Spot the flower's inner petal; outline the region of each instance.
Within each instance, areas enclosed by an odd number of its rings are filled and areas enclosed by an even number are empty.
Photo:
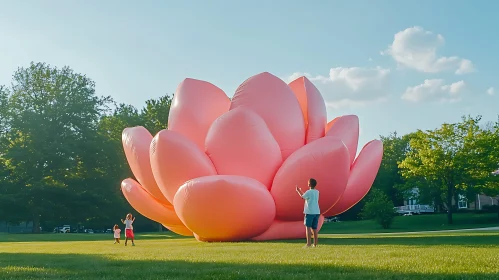
[[[305,144],[305,124],[302,112],[299,104],[290,87],[280,79],[269,73],[265,72],[251,77],[241,84],[236,91],[231,104],[230,110],[240,107],[248,108],[262,117],[279,145],[283,159],[285,159],[296,150]]]
[[[214,164],[219,175],[239,175],[253,178],[259,181],[270,189],[274,175],[282,163],[282,158],[279,146],[273,136],[270,132],[264,120],[257,114],[243,107],[239,107],[224,114],[214,122],[208,133],[206,141],[206,152]]]
[[[319,205],[322,214],[338,201],[345,189],[350,171],[349,158],[348,150],[342,141],[338,139],[330,137],[324,137],[306,145],[291,155],[283,164],[275,176],[271,192],[276,204],[276,218],[280,220],[291,221],[301,220],[303,217],[304,201],[295,191],[296,186],[300,187],[304,193],[308,189],[308,181],[311,177],[317,180],[317,189],[320,193],[319,198]]]
[[[186,228],[176,214],[172,205],[167,205],[163,204],[150,195],[139,183],[132,179],[130,178],[123,180],[121,187],[122,192],[126,199],[134,209],[144,216],[161,224],[178,234],[186,236],[193,236],[192,232]]]
[[[339,215],[352,207],[360,201],[369,191],[377,175],[381,162],[383,154],[383,143],[378,140],[374,140],[366,144],[353,164],[347,186],[343,195],[339,201],[326,213],[323,215],[327,217]]]
[[[143,127],[139,126],[140,127],[126,128],[122,134],[122,142],[126,157],[130,167],[134,175],[142,186],[153,196],[163,204],[172,205],[164,196],[158,186],[153,175],[150,163],[149,147],[153,138],[149,131]]]
[[[305,77],[300,77],[289,84],[290,88],[292,89],[300,104],[305,121],[306,131],[306,144],[323,137],[325,135],[325,131],[327,119],[327,113],[324,100],[318,89]]]
[[[197,145],[181,134],[168,130],[161,130],[154,138],[151,144],[150,150],[152,171],[160,189],[168,200],[172,203],[175,195],[179,187],[189,180],[203,176],[216,175],[216,170],[211,161],[205,153],[199,149]]]
[[[192,79],[185,79],[178,87],[174,96],[170,110],[168,121],[168,129],[181,134],[188,138],[196,144],[198,148],[204,151],[204,146],[205,138],[209,128],[214,120],[224,113],[228,111],[230,106],[230,100],[221,89],[208,82]]]
[[[337,119],[331,126],[329,130],[327,131],[326,136],[329,136],[339,138],[344,142],[348,149],[350,154],[350,165],[354,162],[357,151],[359,134],[359,118],[355,115],[346,115]]]
[[[237,241],[246,240],[261,234],[268,229],[275,217],[275,206],[272,197],[265,186],[256,180],[248,177],[229,175],[217,175],[197,178],[186,182],[178,191],[174,199],[174,207],[179,217],[189,229],[194,232],[199,240],[210,241]]]

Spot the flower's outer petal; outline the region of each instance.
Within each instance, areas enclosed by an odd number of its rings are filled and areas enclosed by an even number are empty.
[[[231,104],[230,110],[240,107],[245,107],[255,112],[263,118],[280,147],[283,159],[285,159],[296,150],[305,144],[305,125],[300,106],[293,92],[289,86],[280,79],[267,72],[265,72],[251,77],[241,84],[236,91]]]
[[[328,130],[325,137],[333,137],[340,138],[344,142],[348,149],[350,154],[350,164],[352,164],[355,158],[357,151],[358,142],[359,134],[359,118],[355,115],[345,115],[336,120],[329,130]]]
[[[325,133],[327,133],[331,128],[334,124],[340,117],[337,117],[335,118],[329,122],[327,123]]]
[[[168,123],[168,129],[181,134],[188,138],[196,144],[204,152],[204,145],[207,132],[213,121],[229,110],[230,104],[230,100],[227,96],[221,89],[210,83],[204,81],[192,79],[185,79],[178,87],[173,99],[169,114]]]
[[[193,236],[194,234],[187,228],[183,225],[179,226],[165,225],[163,224],[164,227],[173,232],[180,235],[185,236]]]
[[[242,241],[260,235],[268,229],[275,217],[275,206],[272,197],[265,186],[256,180],[248,177],[229,175],[218,175],[198,178],[186,182],[178,191],[174,199],[174,207],[179,217],[189,229],[195,233],[201,241]]]
[[[269,228],[269,229],[262,234],[251,239],[251,240],[256,241],[278,240],[291,239],[301,239],[306,238],[306,233],[304,223],[304,221],[283,221],[275,220]],[[318,226],[318,230],[319,232],[324,222],[324,216],[320,215]]]
[[[270,189],[274,175],[282,163],[281,152],[279,146],[272,135],[263,119],[255,113],[243,107],[239,107],[224,114],[214,122],[208,133],[206,141],[206,152],[215,166],[218,175],[239,175],[253,178],[259,181]]]
[[[161,130],[154,138],[151,144],[150,150],[152,171],[160,189],[168,200],[173,204],[173,199],[179,187],[189,180],[203,176],[216,175],[216,170],[208,156],[197,147],[197,145],[181,134],[168,130]]]
[[[325,135],[325,131],[327,119],[327,113],[324,100],[318,89],[305,77],[303,76],[298,78],[289,84],[290,88],[292,89],[300,104],[305,121],[306,133],[306,144],[321,138]]]
[[[147,129],[141,126],[123,129],[122,140],[123,146],[127,160],[132,171],[138,182],[155,198],[165,205],[172,205],[163,195],[156,182],[151,169],[149,150],[150,145],[153,138]]]
[[[353,164],[347,186],[341,198],[328,212],[324,214],[325,217],[336,216],[348,210],[360,201],[369,191],[377,175],[381,162],[383,154],[383,143],[379,140],[374,140],[366,144]]]
[[[193,236],[192,232],[185,227],[175,212],[173,206],[163,204],[149,194],[139,183],[132,179],[130,178],[122,180],[121,189],[126,199],[134,209],[144,216],[150,219],[160,223],[175,233],[186,236]]]
[[[286,221],[295,221],[303,219],[304,201],[295,190],[296,186],[300,187],[304,193],[308,188],[308,179],[313,178],[317,180],[317,189],[319,192],[319,205],[321,213],[325,212],[330,208],[338,201],[345,189],[347,183],[350,170],[348,150],[341,140],[330,137],[324,137],[306,145],[291,155],[283,164],[275,176],[271,192],[276,204],[276,219]]]

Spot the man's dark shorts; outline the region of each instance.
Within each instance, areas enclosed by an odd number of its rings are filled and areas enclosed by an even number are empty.
[[[304,223],[306,227],[310,227],[313,229],[317,229],[318,225],[318,223],[320,215],[318,214],[306,214]]]

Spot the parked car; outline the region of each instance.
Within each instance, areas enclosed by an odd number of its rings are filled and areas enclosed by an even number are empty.
[[[330,218],[325,218],[325,220],[323,221],[328,222],[340,222],[339,218],[337,217],[328,217]]]
[[[54,228],[54,233],[69,233],[71,232],[71,228],[70,225],[65,225],[61,227],[58,227]]]

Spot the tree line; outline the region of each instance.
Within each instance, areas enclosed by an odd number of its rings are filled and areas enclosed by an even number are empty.
[[[139,125],[145,126],[153,134],[166,127],[172,96],[166,95],[160,98],[147,100],[144,107],[140,110],[128,104],[117,104],[108,96],[97,96],[95,89],[95,83],[86,76],[75,72],[69,67],[57,68],[44,63],[31,63],[28,67],[20,68],[13,74],[11,86],[0,86],[0,217],[6,222],[13,224],[25,221],[33,221],[34,231],[38,231],[40,227],[48,229],[64,224],[84,225],[90,228],[109,228],[125,214],[133,210],[124,199],[120,189],[121,180],[133,175],[128,165],[122,148],[121,135],[124,128]],[[157,228],[155,223],[143,218],[137,220],[137,228]]]
[[[383,195],[389,198],[391,205],[400,206],[404,205],[404,200],[415,199],[421,204],[431,205],[437,213],[447,213],[447,220],[449,224],[453,224],[453,215],[458,209],[458,203],[462,198],[468,202],[476,202],[478,193],[493,197],[499,196],[499,177],[493,173],[499,169],[499,118],[494,122],[482,123],[482,116],[463,116],[459,122],[453,123],[444,123],[439,127],[432,130],[420,130],[401,136],[396,133],[380,137],[384,145],[384,155],[377,177],[373,185],[373,200],[384,201]],[[346,216],[358,215],[365,202],[369,201],[369,197],[363,201]],[[360,213],[364,216],[369,213]]]
[[[0,214],[1,220],[14,224],[25,221],[33,221],[35,233],[42,227],[46,229],[62,224],[79,224],[95,228],[108,228],[128,212],[135,213],[121,194],[120,183],[124,178],[133,177],[122,148],[121,135],[124,128],[139,125],[146,127],[153,135],[167,127],[168,117],[173,95],[166,94],[160,98],[147,100],[140,110],[128,104],[117,104],[110,96],[97,96],[94,80],[67,67],[59,68],[43,63],[32,63],[16,70],[9,86],[0,86]],[[413,187],[419,187],[419,201],[433,204],[440,210],[449,209],[449,222],[452,222],[452,199],[461,193],[472,199],[476,193],[497,194],[499,190],[497,178],[489,174],[498,168],[499,158],[499,121],[480,126],[480,117],[464,117],[460,123],[446,124],[432,131],[419,131],[401,136],[395,133],[380,137],[384,143],[384,157],[373,188],[379,190],[396,205],[402,205]],[[157,228],[157,224],[145,218],[138,218],[137,228],[148,229]],[[343,215],[356,215],[363,206],[363,201]]]

